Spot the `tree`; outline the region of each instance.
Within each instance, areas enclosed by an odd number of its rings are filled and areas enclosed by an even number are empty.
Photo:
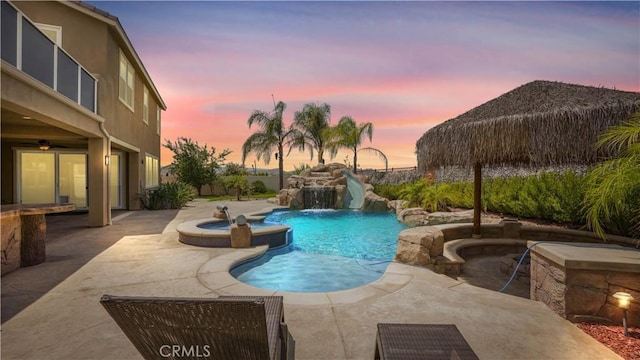
[[[300,151],[304,152],[306,147],[310,152],[310,159],[313,159],[314,149],[318,152],[318,163],[324,164],[324,155],[325,145],[330,125],[330,116],[331,110],[330,105],[325,103],[321,105],[312,103],[304,104],[303,110],[294,113],[294,120],[291,126],[292,133],[289,153],[293,147],[297,147]]]
[[[366,151],[376,153],[385,163],[385,168],[389,165],[385,154],[381,151],[375,148],[371,147],[360,148],[364,134],[372,141],[373,125],[369,122],[357,124],[350,116],[345,116],[340,119],[338,124],[329,131],[328,146],[332,158],[336,156],[337,152],[340,148],[345,148],[350,149],[353,153],[353,172],[357,174],[357,156],[359,151]]]
[[[247,192],[249,188],[248,178],[247,177],[248,173],[244,167],[240,164],[231,162],[226,164],[221,183],[225,188],[226,191],[233,190],[235,193],[237,201],[240,201],[242,194]]]
[[[283,151],[284,144],[291,136],[291,130],[286,130],[283,121],[283,113],[286,108],[286,104],[280,100],[274,107],[273,112],[269,113],[255,109],[248,119],[249,129],[255,123],[260,129],[250,136],[243,145],[242,149],[243,153],[242,160],[244,165],[247,156],[251,151],[255,152],[258,160],[264,159],[265,164],[269,164],[274,147],[276,151],[275,157],[279,162],[279,186],[281,190],[284,186]]]
[[[625,124],[611,128],[603,134],[596,146],[601,147],[607,147],[616,151],[617,155],[614,159],[601,163],[590,170],[586,179],[587,188],[584,200],[585,213],[588,226],[601,238],[606,239],[605,228],[610,231],[640,237],[640,112],[636,112]]]
[[[172,165],[173,171],[179,180],[192,186],[197,189],[199,197],[201,194],[201,186],[213,183],[216,178],[216,170],[223,164],[225,159],[231,152],[228,148],[216,156],[216,150],[213,146],[210,150],[207,145],[201,146],[197,142],[193,142],[190,138],[180,137],[173,143],[167,139],[163,146],[169,149],[174,153]]]

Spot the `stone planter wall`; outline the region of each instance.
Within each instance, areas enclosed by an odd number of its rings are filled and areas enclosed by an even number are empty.
[[[14,271],[20,268],[21,260],[21,220],[20,211],[1,212],[1,227],[0,231],[1,237],[1,275]]]
[[[640,283],[640,273],[629,272],[579,269],[565,269],[554,262],[534,252],[531,257],[531,299],[540,301],[544,303],[561,316],[570,320],[578,316],[588,315],[606,318],[621,324],[622,320],[622,311],[617,305],[617,301],[613,296],[614,292],[622,291],[630,293],[637,301],[632,302],[628,311],[629,326],[640,326]]]

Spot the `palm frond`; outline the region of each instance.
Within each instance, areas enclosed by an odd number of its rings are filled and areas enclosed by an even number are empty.
[[[380,159],[384,161],[385,165],[385,171],[388,170],[388,160],[386,156],[381,150],[371,147],[366,147],[358,150],[358,152],[363,151],[371,152],[377,155]]]
[[[627,149],[633,145],[640,143],[640,112],[637,112],[631,116],[629,120],[621,125],[613,127],[607,130],[596,144],[596,147],[605,147],[610,148],[617,152]]]

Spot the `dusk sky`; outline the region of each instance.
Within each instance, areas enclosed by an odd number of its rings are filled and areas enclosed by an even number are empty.
[[[287,126],[291,123],[294,113],[310,102],[331,104],[331,124],[336,124],[342,116],[349,115],[357,122],[371,122],[374,126],[373,141],[364,140],[363,145],[378,148],[388,156],[390,167],[416,166],[415,144],[426,130],[532,80],[547,80],[640,92],[640,2],[246,2],[107,2],[91,1],[94,5],[118,17],[168,107],[162,118],[162,139],[174,140],[181,135],[220,150],[228,148],[234,152],[226,160],[240,163],[242,143],[257,129],[248,127],[247,120],[253,110],[271,111],[274,106],[272,97],[287,104],[284,120]],[[308,154],[294,150],[285,160],[285,170],[304,163],[313,164]],[[358,161],[362,168],[384,168],[383,162],[374,155],[360,153]],[[163,147],[161,162],[165,166],[171,162],[171,152]],[[269,165],[258,161],[258,168],[276,168],[278,162],[273,158]],[[342,151],[333,161],[343,163],[348,152]],[[255,159],[252,153],[245,164],[250,168]]]

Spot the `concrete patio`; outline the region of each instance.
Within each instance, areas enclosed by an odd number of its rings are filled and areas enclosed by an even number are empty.
[[[455,323],[480,359],[620,359],[617,355],[553,312],[541,303],[484,289],[420,268],[392,262],[382,279],[363,287],[340,292],[307,294],[274,292],[245,285],[231,277],[226,270],[236,261],[263,252],[264,248],[236,250],[193,247],[179,243],[175,228],[182,222],[211,216],[217,203],[197,199],[183,210],[147,211],[114,213],[114,225],[102,228],[87,228],[83,215],[48,216],[47,262],[39,265],[20,269],[2,277],[2,339],[1,354],[3,359],[141,359],[140,355],[98,302],[101,294],[186,297],[216,297],[220,295],[284,295],[285,320],[296,341],[296,359],[372,359],[374,353],[377,322],[434,323]],[[260,210],[269,206],[265,201],[225,201],[234,215]]]

